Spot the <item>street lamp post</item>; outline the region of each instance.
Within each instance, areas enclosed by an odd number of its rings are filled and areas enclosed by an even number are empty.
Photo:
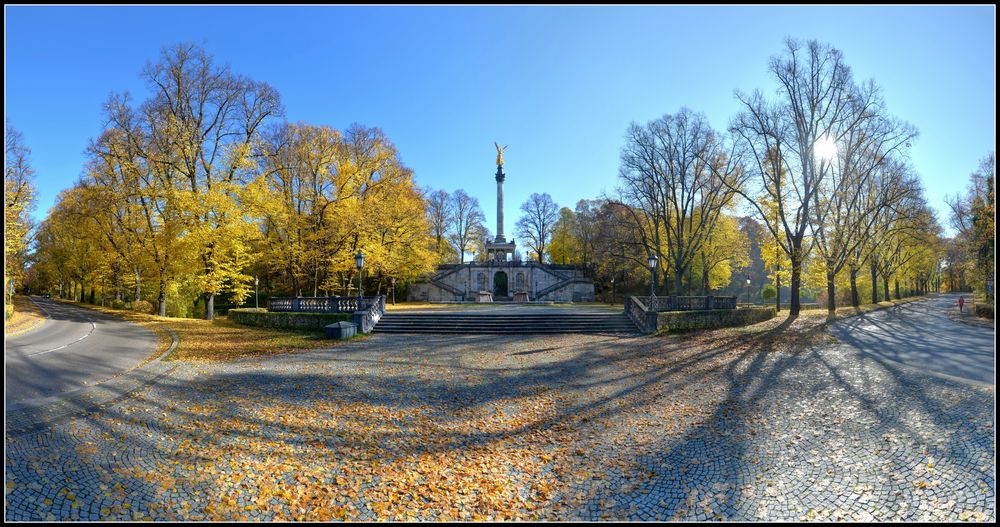
[[[648,260],[648,264],[651,271],[651,275],[650,296],[651,299],[655,297],[655,282],[656,274],[655,272],[657,267],[658,259],[657,255],[654,253],[650,253]]]
[[[611,278],[612,292],[612,305],[614,305],[615,301],[615,292],[616,294],[615,287],[615,280],[614,273]]]
[[[355,263],[358,270],[359,276],[358,308],[360,310],[362,307],[362,271],[364,264],[364,255],[360,249],[355,256]]]
[[[750,294],[750,288],[751,282],[750,275],[747,275],[746,283],[747,287],[747,295],[748,293],[747,301],[748,305],[751,301]]]
[[[255,309],[259,309],[259,296],[258,291],[259,279],[256,275],[254,278],[255,286]]]
[[[392,292],[392,305],[396,305],[395,298],[395,286],[396,278],[392,276],[391,280]]]

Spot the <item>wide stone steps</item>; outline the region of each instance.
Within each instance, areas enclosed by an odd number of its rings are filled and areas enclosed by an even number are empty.
[[[529,314],[467,314],[449,313],[443,314],[421,313],[390,313],[384,314],[374,329],[373,333],[424,333],[447,334],[547,334],[570,333],[638,333],[636,326],[626,315],[620,313],[598,314],[555,314],[551,313]]]

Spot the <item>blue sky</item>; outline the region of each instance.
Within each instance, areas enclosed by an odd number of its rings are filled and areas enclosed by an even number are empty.
[[[195,41],[236,72],[271,84],[281,93],[287,119],[344,128],[354,122],[382,128],[397,146],[419,185],[452,191],[461,187],[477,198],[495,231],[494,141],[510,145],[505,154],[505,232],[512,233],[520,205],[533,192],[548,192],[558,204],[572,207],[577,200],[614,192],[624,132],[631,121],[644,122],[685,107],[704,112],[715,129],[724,129],[738,108],[733,91],[775,90],[766,68],[770,57],[781,52],[785,36],[827,42],[842,50],[858,81],[872,78],[882,87],[890,112],[921,130],[910,157],[924,181],[927,196],[946,224],[944,196],[961,191],[978,162],[995,145],[995,10],[994,6],[826,7],[449,7],[79,7],[5,6],[5,118],[26,137],[40,186],[36,219],[43,219],[57,194],[79,178],[88,141],[103,129],[101,108],[109,93],[128,91],[139,101],[150,94],[138,75],[147,60],[155,60],[163,46],[183,41]]]

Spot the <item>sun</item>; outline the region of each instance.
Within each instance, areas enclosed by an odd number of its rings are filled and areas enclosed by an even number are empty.
[[[836,157],[837,151],[837,146],[834,140],[828,135],[824,135],[815,142],[814,147],[814,153],[817,158],[821,160],[830,161]]]

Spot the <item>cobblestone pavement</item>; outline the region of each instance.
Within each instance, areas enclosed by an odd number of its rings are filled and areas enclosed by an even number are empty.
[[[823,520],[995,520],[995,388],[962,384],[860,355],[822,333],[788,346],[777,345],[796,324],[765,322],[770,332],[735,330],[660,338],[574,335],[536,337],[375,335],[337,348],[222,364],[180,364],[170,375],[126,398],[74,419],[59,419],[46,429],[7,430],[5,459],[6,520],[82,519],[442,519]]]

